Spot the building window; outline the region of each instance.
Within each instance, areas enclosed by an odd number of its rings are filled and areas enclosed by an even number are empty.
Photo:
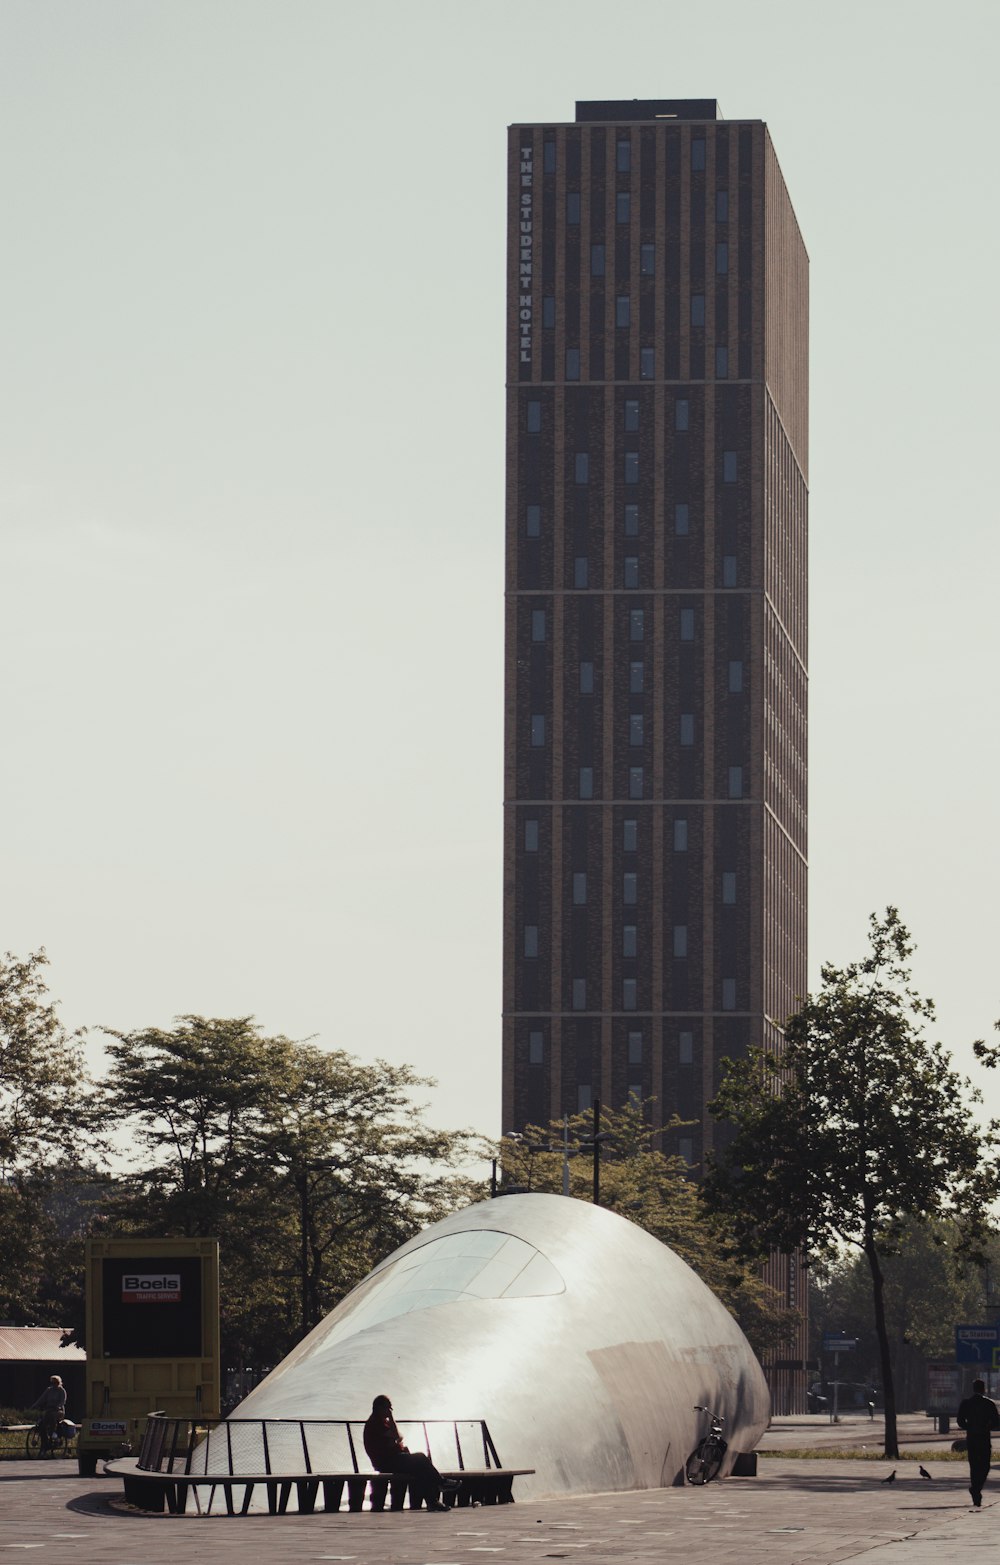
[[[631,167],[631,142],[627,139],[618,139],[616,151],[616,167],[618,172],[628,172]]]
[[[544,295],[542,303],[542,324],[544,328],[554,328],[556,323],[556,301],[554,296],[550,295]]]
[[[581,218],[581,197],[579,192],[566,192],[566,221],[569,226],[578,226]]]
[[[570,381],[580,381],[580,353],[579,348],[566,348],[565,359],[565,380]]]
[[[635,451],[625,451],[624,456],[624,480],[626,484],[636,484],[639,480],[639,453]]]
[[[576,556],[574,560],[574,588],[581,590],[589,587],[589,562],[587,556]]]
[[[579,693],[585,695],[592,695],[594,691],[594,665],[592,661],[581,661],[579,667]]]
[[[640,245],[640,276],[655,276],[655,245],[650,243]]]
[[[637,980],[633,978],[624,978],[622,985],[622,999],[623,1009],[627,1011],[634,1011],[637,1007]]]
[[[622,936],[622,956],[628,958],[635,958],[637,954],[637,925],[624,925]]]
[[[683,852],[688,850],[688,821],[684,818],[677,818],[673,824],[673,847],[675,852]]]
[[[736,1009],[736,982],[735,978],[722,978],[722,1009],[725,1011],[732,1011]]]
[[[695,634],[695,611],[691,608],[680,609],[679,620],[679,633],[681,641],[693,641]]]
[[[537,643],[546,641],[546,610],[532,610],[531,621],[532,641]]]
[[[529,852],[537,852],[539,845],[539,820],[529,818],[524,821],[524,851]]]
[[[644,661],[631,661],[629,668],[629,686],[631,694],[641,694],[644,690]]]
[[[728,672],[728,688],[730,693],[741,693],[743,689],[743,664],[741,660],[729,661]]]
[[[681,714],[679,720],[679,742],[682,747],[689,747],[694,745],[694,714]]]
[[[691,295],[690,310],[691,325],[695,327],[705,327],[705,296],[701,294]]]
[[[679,959],[688,957],[688,929],[686,925],[674,925],[673,930],[673,956]]]
[[[680,1137],[678,1143],[678,1154],[682,1162],[690,1167],[693,1166],[694,1159],[693,1140],[689,1137]]]
[[[575,456],[574,473],[575,482],[580,485],[587,484],[589,480],[589,452],[577,452]]]
[[[743,766],[731,766],[728,770],[728,789],[730,798],[743,798]]]
[[[640,609],[631,609],[629,616],[629,635],[631,641],[635,642],[644,640],[644,611]]]
[[[636,852],[638,847],[637,837],[638,833],[638,823],[636,819],[625,819],[623,823],[623,851],[627,853]]]
[[[544,1054],[544,1043],[542,1030],[531,1030],[529,1034],[529,1064],[538,1065],[543,1064]]]
[[[716,274],[721,275],[728,273],[729,265],[729,250],[728,243],[724,242],[719,242],[716,246]]]
[[[578,1097],[578,1112],[584,1112],[592,1109],[592,1097],[591,1086],[582,1084],[577,1087]]]
[[[735,905],[736,901],[736,876],[735,872],[723,872],[722,877],[722,901],[724,905]]]
[[[524,954],[525,958],[538,958],[538,926],[526,925],[524,928]]]
[[[587,999],[587,989],[586,980],[582,978],[573,978],[572,983],[572,1010],[581,1011],[586,1009]]]
[[[572,879],[572,890],[573,904],[577,906],[587,905],[587,876],[585,872],[574,872]]]
[[[626,399],[624,403],[624,428],[626,432],[636,432],[639,428],[640,405],[638,399]]]
[[[628,1036],[628,1061],[630,1065],[643,1063],[643,1035],[641,1031],[629,1031]]]
[[[591,275],[595,277],[604,277],[606,268],[605,249],[604,244],[593,244],[591,248]]]
[[[674,528],[676,536],[687,536],[690,530],[689,513],[689,506],[686,502],[675,505],[674,520]]]
[[[623,577],[623,584],[625,589],[637,589],[639,585],[639,561],[637,556],[626,556],[624,560]]]
[[[531,537],[539,537],[541,530],[541,507],[536,504],[529,504],[526,508],[526,536]]]
[[[627,906],[633,906],[637,904],[637,872],[625,872],[623,876],[623,903]]]
[[[630,194],[627,192],[618,192],[616,196],[616,224],[629,224],[631,215],[630,208]]]
[[[723,451],[723,483],[737,483],[737,453],[734,451]]]
[[[628,1092],[631,1107],[636,1108],[641,1108],[643,1100],[643,1089],[641,1083],[634,1083],[629,1086]]]
[[[630,296],[616,296],[615,323],[617,328],[626,328],[630,326]]]
[[[689,428],[689,401],[686,399],[678,399],[675,403],[675,429],[679,431],[687,431]]]
[[[644,720],[642,714],[630,714],[629,721],[629,742],[631,747],[641,747],[644,742]]]
[[[624,508],[624,531],[626,536],[631,537],[637,536],[639,532],[639,512],[638,505],[634,503],[627,503]]]
[[[693,1031],[680,1031],[678,1038],[678,1063],[682,1065],[689,1065],[693,1063]]]
[[[581,767],[579,771],[578,797],[582,800],[589,800],[593,798],[593,767]]]
[[[545,743],[545,715],[537,714],[531,716],[531,747],[542,747]]]
[[[715,214],[717,222],[727,222],[729,218],[729,195],[728,190],[721,189],[716,192],[716,205]]]
[[[728,346],[720,344],[716,346],[715,355],[715,367],[716,379],[723,380],[728,378],[729,361],[728,354]]]
[[[629,771],[629,799],[640,799],[644,797],[644,776],[642,767],[631,767]]]
[[[655,370],[655,356],[653,347],[642,347],[640,351],[640,380],[650,380],[654,378]]]
[[[542,424],[542,411],[540,401],[531,400],[527,402],[526,419],[526,429],[529,434],[536,434],[541,432]]]
[[[704,138],[691,138],[691,170],[697,172],[704,172],[706,165],[706,143]]]
[[[735,555],[724,555],[722,563],[722,583],[724,587],[737,587],[737,559]]]
[[[554,140],[546,140],[543,145],[543,172],[548,175],[556,172],[556,144]]]

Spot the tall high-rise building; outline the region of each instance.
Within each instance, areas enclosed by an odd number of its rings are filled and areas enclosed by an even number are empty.
[[[782,1024],[806,989],[807,257],[767,128],[760,120],[723,121],[713,100],[580,102],[574,123],[513,125],[509,142],[503,1131],[589,1107],[655,1097],[657,1125],[674,1113],[694,1122],[663,1141],[698,1168],[717,1133],[704,1110],[719,1081],[720,1061],[755,1044],[779,1048]],[[782,1282],[794,1303],[795,1269]]]

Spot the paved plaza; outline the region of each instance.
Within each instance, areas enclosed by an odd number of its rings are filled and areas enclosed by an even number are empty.
[[[938,1565],[980,1548],[1000,1551],[1000,1471],[995,1470],[980,1512],[969,1507],[964,1463],[929,1460],[932,1481],[920,1479],[916,1462],[899,1462],[894,1485],[880,1482],[893,1464],[835,1459],[794,1459],[779,1455],[761,1459],[756,1479],[730,1479],[705,1486],[520,1503],[437,1515],[424,1512],[233,1518],[224,1515],[175,1517],[132,1514],[123,1507],[120,1486],[108,1479],[81,1479],[73,1463],[12,1461],[0,1464],[0,1560],[43,1550],[48,1565],[236,1565],[236,1561],[287,1562],[340,1561],[360,1565],[531,1565],[557,1560],[645,1564],[667,1558],[724,1565],[809,1565],[813,1562],[863,1561],[865,1565]],[[878,1442],[880,1425],[832,1426],[783,1420],[765,1437],[764,1446],[813,1444],[826,1438]]]

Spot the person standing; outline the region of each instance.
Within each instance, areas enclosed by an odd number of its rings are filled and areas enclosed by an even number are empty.
[[[970,1475],[970,1492],[974,1507],[981,1507],[982,1491],[989,1473],[991,1458],[991,1432],[1000,1428],[1000,1413],[995,1402],[985,1396],[985,1382],[976,1379],[972,1386],[972,1395],[961,1402],[957,1416],[958,1426],[966,1431],[966,1444]]]
[[[405,1445],[392,1415],[392,1405],[388,1396],[380,1395],[374,1398],[371,1415],[365,1423],[363,1439],[366,1452],[373,1466],[378,1472],[404,1474],[408,1477],[412,1503],[417,1509],[423,1500],[428,1510],[443,1511],[449,1509],[439,1500],[443,1480],[428,1455],[421,1453],[411,1453]]]

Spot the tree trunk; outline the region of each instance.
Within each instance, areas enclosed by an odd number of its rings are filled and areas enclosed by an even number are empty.
[[[864,1247],[872,1278],[874,1313],[881,1365],[884,1405],[884,1451],[887,1458],[899,1460],[894,1381],[884,1307],[884,1280],[873,1236],[867,1234]]]

